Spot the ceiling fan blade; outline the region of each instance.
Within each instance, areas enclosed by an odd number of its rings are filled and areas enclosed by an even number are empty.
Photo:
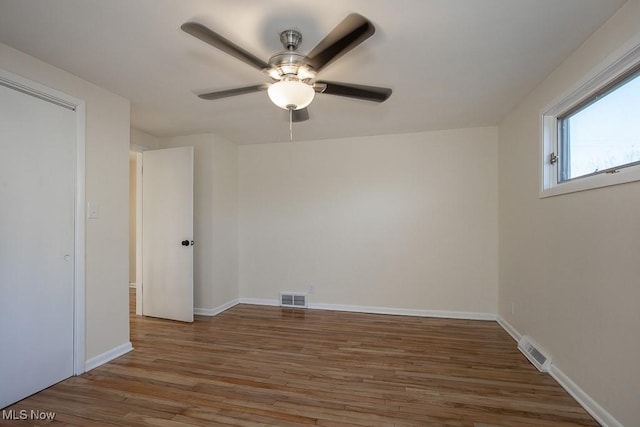
[[[259,85],[249,86],[225,90],[206,93],[197,95],[202,99],[209,100],[215,100],[228,97],[250,93],[262,91],[268,88],[268,84],[261,84]]]
[[[195,22],[186,22],[180,28],[187,33],[207,43],[261,71],[268,68],[268,63],[250,53],[203,25]]]
[[[325,81],[317,81],[315,85],[318,85],[319,91],[321,93],[346,97],[381,103],[388,99],[392,93],[392,89],[388,88],[362,85],[350,84]]]
[[[292,111],[292,121],[295,122],[301,122],[309,120],[309,113],[308,108],[303,108],[301,109]]]
[[[375,30],[374,26],[369,20],[362,16],[354,13],[349,15],[334,28],[307,56],[307,63],[317,72],[355,47],[374,34]]]

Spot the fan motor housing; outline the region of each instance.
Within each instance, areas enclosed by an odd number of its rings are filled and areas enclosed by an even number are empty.
[[[306,57],[299,53],[292,51],[285,52],[279,53],[269,59],[270,72],[269,73],[271,77],[277,80],[281,80],[287,78],[292,78],[305,81],[315,78],[315,72],[310,68],[306,62]]]

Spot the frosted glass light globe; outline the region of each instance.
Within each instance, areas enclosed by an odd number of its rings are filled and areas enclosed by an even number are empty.
[[[299,81],[291,80],[282,80],[271,85],[268,89],[268,95],[272,102],[279,107],[286,110],[292,109],[297,110],[307,107],[312,101],[314,99],[315,91],[311,85]]]

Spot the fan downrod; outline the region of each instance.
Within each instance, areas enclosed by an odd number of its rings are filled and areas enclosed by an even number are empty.
[[[294,29],[289,29],[281,32],[280,36],[280,40],[284,47],[288,51],[297,51],[298,47],[302,40],[302,36],[300,32]]]

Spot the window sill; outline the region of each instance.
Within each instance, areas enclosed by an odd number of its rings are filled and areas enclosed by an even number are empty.
[[[539,197],[543,198],[584,191],[627,183],[640,181],[640,165],[633,166],[620,169],[615,173],[604,173],[596,175],[578,178],[573,180],[558,184],[548,188],[543,188],[540,192]]]

